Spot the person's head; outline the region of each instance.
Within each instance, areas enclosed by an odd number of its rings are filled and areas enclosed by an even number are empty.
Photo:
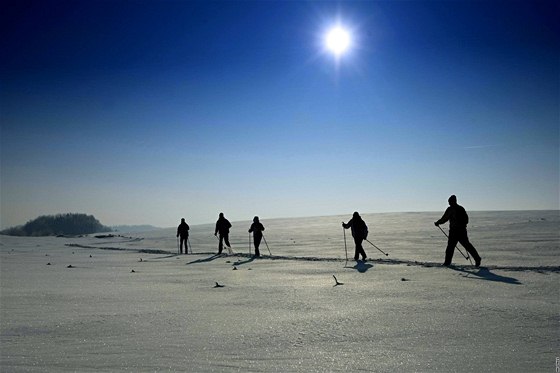
[[[224,213],[222,211],[219,215],[219,218],[223,218],[224,217]]]
[[[258,223],[259,221],[258,215],[257,217],[256,215],[253,219],[254,224],[255,223]]]
[[[452,206],[456,205],[457,203],[457,197],[455,195],[451,195],[448,200],[449,205]]]
[[[354,218],[360,217],[360,216],[358,212],[354,212],[353,215]]]
[[[181,223],[184,223],[185,222],[185,218],[181,218]]]

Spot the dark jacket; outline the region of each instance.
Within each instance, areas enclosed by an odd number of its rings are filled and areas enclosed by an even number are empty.
[[[259,223],[252,223],[252,224],[249,230],[249,233],[254,232],[254,235],[257,236],[261,236],[263,235],[262,231],[266,230],[265,229],[261,222],[257,222]]]
[[[183,222],[178,226],[177,231],[177,237],[179,236],[184,237],[188,237],[189,235],[189,229],[190,229],[187,223],[185,222]]]
[[[366,224],[360,216],[354,216],[348,223],[343,225],[345,229],[350,228],[351,228],[352,235],[354,238],[361,239],[366,239],[368,234],[368,229]]]
[[[215,234],[219,232],[221,235],[228,234],[229,234],[229,230],[232,226],[230,222],[225,218],[219,218],[216,224],[215,230]]]
[[[469,221],[468,215],[463,207],[457,204],[458,205],[449,206],[446,210],[441,219],[436,222],[438,225],[443,224],[449,221],[450,223],[449,230],[466,230],[467,225]]]

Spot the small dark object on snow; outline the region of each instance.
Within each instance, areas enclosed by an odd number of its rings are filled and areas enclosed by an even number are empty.
[[[133,270],[132,268],[131,273],[136,273],[134,269]]]
[[[401,281],[410,281],[410,280],[405,278],[401,278]]]
[[[50,261],[48,264],[47,262],[47,265],[51,265]]]
[[[70,265],[68,265],[67,268],[76,268],[74,266]]]
[[[333,278],[335,279],[335,285],[333,286],[344,285],[344,283],[339,282],[335,276],[333,274]]]
[[[91,258],[92,258],[92,255],[88,256]]]
[[[236,268],[234,265],[233,270],[237,270],[237,266]]]
[[[217,282],[215,282],[215,284],[214,288],[221,288],[225,286],[223,285],[221,285]]]

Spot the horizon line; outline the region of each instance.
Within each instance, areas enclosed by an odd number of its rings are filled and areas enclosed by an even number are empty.
[[[294,219],[298,219],[319,218],[340,216],[350,214],[352,213],[344,213],[342,214],[312,215],[304,216],[280,217],[263,217],[259,216],[259,220],[271,220]],[[395,211],[373,212],[360,212],[360,215],[393,214],[422,213],[440,213],[440,210],[424,210],[422,211]],[[473,212],[513,212],[520,211],[518,212],[543,211],[558,211],[560,214],[560,208],[555,209],[517,209],[505,210],[501,209],[497,210],[478,210],[474,209],[468,211]],[[190,224],[193,226],[199,226],[204,225],[215,224],[215,222],[208,222],[204,223],[198,223]],[[232,220],[232,223],[252,221],[250,218],[245,220]],[[174,226],[168,227],[161,227],[153,226],[160,229],[176,228]],[[152,225],[150,224],[137,224],[137,226],[146,225]],[[123,224],[117,224],[120,225],[125,225]]]

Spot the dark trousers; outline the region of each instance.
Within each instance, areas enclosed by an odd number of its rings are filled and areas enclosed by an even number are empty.
[[[227,247],[231,247],[230,243],[229,242],[229,233],[220,234],[222,233],[219,234],[219,248],[218,246],[219,252],[217,253],[221,254],[223,250],[223,241]]]
[[[255,256],[260,256],[260,254],[259,247],[262,239],[262,235],[260,235],[254,234],[254,242],[255,252]]]
[[[481,259],[477,251],[473,245],[469,241],[466,229],[464,230],[450,230],[449,234],[448,243],[446,250],[445,260],[444,264],[450,265],[453,257],[455,248],[459,242],[473,258],[477,263]]]
[[[357,260],[359,259],[359,255],[361,255],[363,260],[367,259],[365,258],[367,257],[362,245],[363,239],[354,237],[355,247],[355,252],[354,259]]]
[[[184,253],[183,252],[183,245],[184,243],[185,250],[185,254],[189,253],[188,252],[188,248],[187,244],[188,236],[180,236],[180,254]]]

